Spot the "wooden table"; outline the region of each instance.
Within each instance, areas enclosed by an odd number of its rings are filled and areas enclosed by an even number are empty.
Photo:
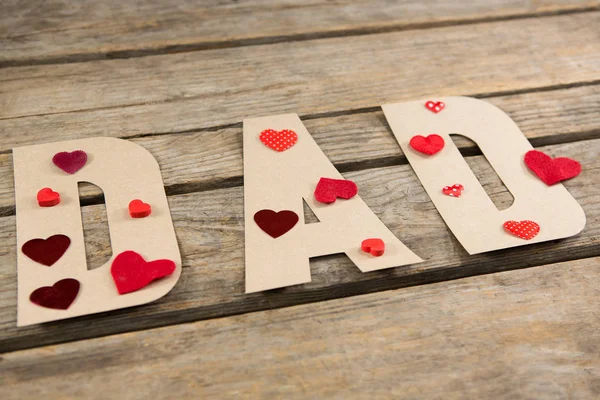
[[[587,0],[522,0],[288,1],[94,0],[3,0],[0,5],[0,348],[0,399],[69,398],[73,399],[282,398],[599,399],[600,395],[600,1]],[[169,295],[147,306],[16,329],[16,249],[11,147],[96,135],[130,139],[148,149],[160,162],[183,260],[182,278]],[[563,240],[473,256],[467,254],[447,229],[392,136],[381,111],[382,103],[461,94],[487,100],[509,113],[534,146],[554,156],[569,156],[582,162],[583,174],[564,184],[585,209],[588,222],[582,234]],[[399,238],[426,261],[416,265],[363,274],[342,254],[311,260],[312,283],[265,293],[244,295],[242,118],[297,112],[324,151],[344,176],[358,182],[364,200]],[[80,186],[89,266],[102,265],[111,255],[102,194],[95,186]],[[513,199],[472,142],[457,139],[458,146],[499,209],[508,207]]]

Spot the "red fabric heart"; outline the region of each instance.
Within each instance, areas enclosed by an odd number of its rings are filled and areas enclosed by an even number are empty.
[[[277,238],[288,232],[290,230],[295,226],[299,219],[298,215],[294,212],[289,210],[284,210],[277,212],[267,209],[263,209],[254,214],[254,220],[261,229],[272,237]]]
[[[143,288],[155,280],[159,279],[172,274],[176,270],[176,265],[172,260],[162,259],[148,262],[137,252],[128,250],[121,253],[115,258],[111,266],[111,273],[119,294],[124,294],[136,291]]]
[[[129,208],[129,213],[132,218],[143,218],[149,216],[151,213],[151,206],[138,199],[130,201],[128,208]]]
[[[58,234],[45,239],[38,238],[27,241],[22,247],[21,249],[24,254],[31,259],[46,266],[52,266],[55,262],[59,260],[69,247],[71,242],[69,236]]]
[[[47,286],[41,287],[32,292],[30,296],[30,301],[40,306],[47,308],[65,310],[69,308],[77,296],[80,288],[79,280],[68,278],[56,282],[53,286]]]
[[[362,251],[366,252],[378,257],[384,254],[385,250],[385,244],[383,240],[378,238],[371,238],[365,240],[361,243],[361,247]]]
[[[445,144],[444,139],[440,136],[436,134],[431,134],[430,136],[424,137],[420,135],[413,136],[410,141],[410,144],[412,148],[420,152],[428,155],[432,155],[437,153],[443,148]]]
[[[553,185],[562,181],[573,178],[580,174],[581,170],[581,164],[578,162],[572,159],[564,157],[552,159],[551,157],[540,151],[532,150],[527,152],[524,159],[526,164],[542,181],[548,185]]]
[[[296,143],[298,138],[297,135],[294,131],[286,129],[281,131],[277,131],[273,129],[267,129],[262,131],[259,137],[262,143],[268,147],[278,152],[282,152],[292,147]]]
[[[323,203],[331,203],[335,202],[337,198],[349,199],[355,196],[358,191],[358,187],[353,181],[340,179],[332,179],[321,177],[318,183],[314,193],[316,200]]]
[[[54,191],[50,188],[47,187],[40,190],[37,194],[37,199],[39,206],[44,207],[51,207],[56,205],[60,203],[60,197],[59,193]]]
[[[520,221],[511,221],[504,222],[503,226],[505,230],[513,235],[523,239],[528,240],[533,239],[540,231],[540,226],[536,222],[528,220]]]
[[[445,195],[447,195],[451,197],[457,197],[457,198],[461,196],[464,190],[464,189],[463,185],[459,184],[455,184],[451,186],[445,186],[442,191]]]
[[[55,154],[52,160],[55,165],[64,171],[70,174],[73,174],[80,170],[87,162],[87,155],[85,151],[80,150],[76,150],[72,152],[60,152]]]
[[[432,101],[428,101],[425,103],[425,107],[430,111],[437,114],[438,113],[442,111],[445,107],[444,103],[440,101],[436,102]]]

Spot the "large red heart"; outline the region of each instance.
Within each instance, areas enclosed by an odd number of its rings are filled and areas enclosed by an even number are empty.
[[[59,193],[54,191],[50,188],[42,188],[37,194],[37,199],[39,206],[44,207],[51,207],[56,205],[60,203],[60,197]]]
[[[528,220],[520,221],[514,221],[506,221],[503,225],[504,229],[508,232],[520,238],[527,240],[533,239],[540,231],[540,226],[536,222]]]
[[[524,159],[526,164],[542,181],[548,185],[553,185],[562,181],[575,177],[581,173],[581,164],[578,162],[572,159],[564,157],[554,159],[540,151],[532,150],[527,152]]]
[[[430,111],[437,114],[438,113],[442,111],[445,107],[444,103],[440,101],[436,102],[432,101],[428,101],[425,103],[425,107]]]
[[[176,265],[172,260],[163,259],[147,262],[141,255],[134,251],[129,250],[121,253],[115,258],[111,266],[111,273],[119,294],[124,294],[136,291],[146,286],[155,280],[159,279],[172,274],[176,270]]]
[[[133,218],[143,218],[149,216],[151,213],[151,206],[147,203],[145,203],[139,199],[135,199],[130,202],[128,207],[130,216]]]
[[[340,179],[333,179],[321,177],[318,183],[314,193],[316,200],[323,203],[331,203],[335,202],[337,198],[349,199],[353,197],[357,194],[358,188],[356,184],[353,181]]]
[[[261,132],[259,138],[263,144],[272,149],[279,152],[282,152],[292,147],[296,143],[298,138],[296,133],[294,131],[287,129],[281,131],[277,131],[273,129],[266,129]]]
[[[21,248],[22,252],[31,259],[46,266],[52,266],[55,262],[59,260],[69,247],[71,242],[69,236],[58,234],[45,239],[38,238],[27,241]]]
[[[261,229],[272,237],[277,238],[288,232],[290,230],[295,226],[299,219],[298,215],[294,212],[289,210],[284,210],[277,212],[267,209],[263,209],[254,214],[254,220]]]
[[[424,137],[420,135],[413,136],[410,141],[410,144],[412,148],[420,152],[428,155],[432,155],[437,153],[443,148],[445,144],[444,139],[440,136],[436,134],[431,134],[430,136]]]
[[[362,251],[366,252],[378,257],[384,254],[385,250],[385,244],[383,240],[379,238],[371,238],[365,240],[361,243],[361,247]]]
[[[30,301],[40,306],[48,308],[65,310],[69,308],[79,292],[80,286],[79,280],[68,278],[56,282],[53,286],[47,286],[41,287],[32,292],[30,296]]]
[[[85,151],[80,150],[76,150],[72,152],[60,152],[55,154],[52,160],[55,165],[64,171],[70,174],[73,174],[80,170],[87,162],[87,155]]]

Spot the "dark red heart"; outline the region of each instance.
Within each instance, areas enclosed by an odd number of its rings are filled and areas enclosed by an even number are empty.
[[[349,180],[325,178],[321,177],[318,183],[314,193],[316,200],[323,203],[331,203],[335,202],[337,198],[349,199],[355,196],[358,191],[357,185],[352,181]]]
[[[420,152],[428,155],[432,155],[437,153],[443,148],[445,144],[444,139],[440,136],[436,134],[431,134],[430,136],[424,137],[420,135],[413,136],[410,141],[410,144],[412,148]]]
[[[69,247],[71,242],[69,236],[58,234],[45,239],[38,238],[27,241],[21,248],[22,252],[31,259],[46,266],[52,266],[55,262],[59,260]]]
[[[111,273],[119,294],[124,294],[136,291],[143,288],[155,280],[159,279],[172,274],[176,270],[176,265],[172,260],[163,259],[147,262],[141,255],[134,251],[129,250],[121,253],[113,260],[111,267]]]
[[[87,155],[85,151],[80,150],[76,150],[72,152],[60,152],[55,154],[52,160],[55,165],[64,171],[70,174],[73,174],[80,170],[87,162]]]
[[[379,238],[371,238],[364,240],[361,244],[361,248],[363,252],[366,252],[378,257],[384,254],[385,250],[385,244],[383,240]]]
[[[254,220],[261,229],[272,237],[277,238],[288,232],[290,230],[295,226],[299,219],[298,215],[294,212],[289,210],[284,210],[277,212],[267,209],[257,211],[254,216]]]
[[[532,150],[527,152],[524,159],[526,164],[542,181],[548,185],[553,185],[562,181],[573,178],[580,174],[581,170],[581,164],[578,162],[572,159],[564,157],[552,159],[551,157],[540,151]]]
[[[143,218],[149,216],[151,213],[151,206],[138,199],[130,201],[128,208],[129,208],[129,213],[132,218]]]
[[[440,101],[436,102],[432,101],[428,101],[425,103],[425,107],[430,111],[437,114],[438,113],[442,111],[445,107],[444,103]]]
[[[65,310],[69,308],[77,296],[80,288],[79,280],[68,278],[56,282],[53,286],[47,286],[41,287],[32,292],[30,296],[30,301],[40,306],[53,309]]]
[[[56,205],[60,203],[60,194],[54,191],[50,188],[42,188],[37,194],[37,199],[39,206],[44,207],[51,207]]]

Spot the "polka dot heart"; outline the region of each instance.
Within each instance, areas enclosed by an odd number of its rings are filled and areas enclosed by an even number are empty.
[[[529,240],[534,238],[540,231],[540,226],[536,222],[528,220],[520,221],[511,221],[504,222],[504,229],[513,235],[525,240]]]
[[[448,196],[457,198],[461,196],[464,190],[464,189],[463,185],[459,184],[455,184],[451,186],[445,186],[442,190],[443,193]]]
[[[286,129],[285,130],[277,131],[273,129],[267,129],[262,131],[259,138],[263,144],[272,149],[279,152],[282,152],[294,146],[298,139],[297,135],[294,131]]]
[[[445,103],[444,103],[440,101],[436,102],[432,101],[428,101],[425,103],[425,107],[430,111],[437,114],[438,113],[442,111],[445,107]]]

